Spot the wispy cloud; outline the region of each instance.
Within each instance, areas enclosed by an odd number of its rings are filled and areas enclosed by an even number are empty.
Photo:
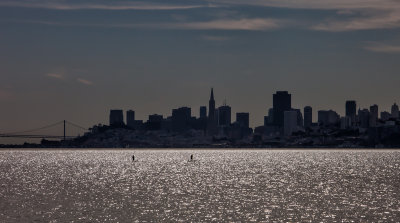
[[[363,30],[380,29],[385,29],[400,28],[400,2],[396,0],[294,0],[219,0],[226,4],[237,5],[239,4],[248,5],[270,7],[299,9],[327,10],[337,10],[337,16],[317,24],[317,25],[310,23],[309,25],[310,29],[323,31],[338,32]],[[353,15],[350,18],[349,15]],[[319,19],[323,20],[324,18]]]
[[[93,82],[90,81],[82,78],[77,78],[77,81],[82,84],[87,85],[93,85]]]
[[[50,73],[46,74],[47,77],[59,79],[63,79],[65,77],[61,74],[53,73]]]
[[[363,47],[366,50],[374,52],[383,53],[400,53],[400,45],[390,45],[381,43],[373,42],[369,42],[367,46]]]
[[[250,19],[235,19],[215,20],[203,22],[195,22],[181,23],[167,24],[164,26],[168,28],[183,29],[207,30],[246,30],[251,31],[249,30],[257,31],[275,29],[280,27],[281,20],[279,20],[264,18],[254,18]]]
[[[0,6],[16,7],[35,8],[40,8],[58,10],[81,10],[85,9],[96,10],[181,10],[198,8],[211,7],[218,7],[214,4],[192,5],[188,4],[184,5],[178,5],[162,3],[156,3],[136,1],[113,1],[110,5],[109,1],[98,1],[96,4],[91,1],[87,1],[73,2],[52,0],[52,1],[45,0],[31,1],[24,0],[16,1],[10,1],[4,0],[0,2]]]
[[[349,31],[366,30],[377,29],[381,29],[400,28],[400,11],[395,11],[397,12],[384,13],[380,15],[372,15],[368,17],[364,18],[353,18],[342,21],[338,20],[329,21],[321,23],[311,27],[311,29],[323,31],[338,32]]]
[[[346,9],[344,10],[353,9],[387,9],[400,8],[398,0],[220,0],[217,2],[233,5],[249,5],[269,7],[291,8],[308,9],[329,9],[333,10],[338,9]],[[213,0],[209,0],[209,2],[213,2]]]
[[[288,24],[287,20],[272,19],[266,18],[254,18],[250,19],[231,19],[213,20],[202,22],[171,22],[149,23],[107,23],[109,24],[101,23],[69,23],[53,22],[34,20],[6,20],[9,22],[26,23],[46,25],[63,26],[72,26],[93,27],[116,28],[139,29],[161,29],[184,30],[238,30],[257,31],[261,31],[275,29],[280,28]]]

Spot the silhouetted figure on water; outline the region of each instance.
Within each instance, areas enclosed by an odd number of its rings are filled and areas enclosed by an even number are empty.
[[[132,155],[132,161],[135,161],[135,157],[136,156]]]
[[[193,154],[191,154],[190,159],[190,161],[193,161]]]

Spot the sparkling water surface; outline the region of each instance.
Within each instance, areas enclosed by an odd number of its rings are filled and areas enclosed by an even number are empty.
[[[89,150],[62,150],[22,151],[2,150],[0,154],[0,222],[213,222],[400,222],[400,151],[392,150],[353,150],[349,151],[323,150]],[[189,162],[190,154],[194,154],[194,162]],[[133,162],[131,157],[134,153],[137,161]]]

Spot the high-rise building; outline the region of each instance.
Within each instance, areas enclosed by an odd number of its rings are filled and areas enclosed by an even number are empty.
[[[207,107],[205,106],[201,106],[200,109],[200,119],[206,119],[207,117]]]
[[[391,108],[391,117],[396,119],[399,118],[399,108],[397,104],[395,103],[394,103]]]
[[[352,100],[348,100],[347,102],[346,100],[346,106],[345,104],[346,110],[346,117],[349,117],[351,120],[352,125],[354,125],[356,121],[356,101]]]
[[[122,126],[124,125],[123,112],[122,110],[110,110],[110,114],[109,119],[110,126]]]
[[[286,111],[290,111],[291,109],[291,94],[290,94],[286,91],[277,91],[273,96],[273,123],[278,126],[283,126],[284,122],[284,112]]]
[[[340,125],[341,129],[347,129],[351,127],[351,118],[348,116],[344,116],[346,117],[341,117],[340,120]]]
[[[312,108],[311,106],[308,106],[304,107],[304,127],[306,128],[311,127],[312,123]]]
[[[249,113],[236,113],[236,122],[239,123],[240,127],[245,128],[249,128]]]
[[[182,108],[174,109],[172,111],[172,130],[176,132],[184,131],[185,130],[189,129],[189,122],[191,119],[191,108],[185,107],[180,107]]]
[[[272,108],[271,107],[268,111],[268,124],[273,124],[274,122],[274,116],[273,118],[274,113],[274,109]]]
[[[303,116],[300,109],[292,109],[292,111],[296,111],[297,115],[297,126],[302,127],[303,127],[303,123],[304,121]]]
[[[369,126],[369,110],[367,109],[362,109],[364,110],[359,109],[358,112],[358,116],[361,129],[362,128],[368,128]]]
[[[231,123],[231,107],[226,105],[225,105],[218,107],[218,125],[221,126],[229,126]]]
[[[268,116],[264,116],[264,126],[266,126],[270,124],[269,121],[269,117]]]
[[[207,134],[211,136],[216,134],[217,132],[217,120],[215,116],[216,115],[215,104],[213,89],[212,87],[209,103],[209,112],[207,124]]]
[[[370,127],[375,127],[377,126],[378,116],[379,112],[378,114],[378,107],[376,104],[371,106],[370,107],[369,124]]]
[[[133,128],[135,127],[135,111],[131,110],[128,110],[126,113],[126,122],[128,127]]]
[[[298,112],[294,110],[290,111],[284,111],[284,126],[283,124],[284,130],[284,134],[285,136],[289,136],[292,135],[293,132],[297,131],[298,125],[297,116],[298,118]]]

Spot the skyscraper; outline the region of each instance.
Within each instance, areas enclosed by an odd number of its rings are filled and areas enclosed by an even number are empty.
[[[393,118],[397,118],[395,119],[399,118],[399,108],[397,104],[395,103],[394,103],[391,108],[391,117]]]
[[[212,87],[209,103],[209,112],[207,126],[207,134],[211,136],[216,134],[217,132],[217,124],[215,116],[215,103],[213,89]]]
[[[182,108],[174,109],[172,111],[172,118],[171,116],[172,122],[172,130],[176,132],[180,132],[189,129],[189,122],[191,118],[191,108],[185,107],[180,107]]]
[[[135,124],[135,111],[131,110],[128,110],[126,113],[126,122],[128,127],[133,128],[134,128]]]
[[[240,127],[245,128],[249,128],[249,113],[236,113],[236,122],[238,122],[240,126]]]
[[[206,119],[207,117],[207,107],[205,106],[201,106],[200,109],[200,119]]]
[[[311,127],[312,123],[312,108],[311,106],[308,106],[304,107],[304,127],[306,128]]]
[[[124,124],[123,115],[123,111],[121,110],[110,110],[110,114],[109,119],[110,126],[123,126]]]
[[[287,94],[289,93],[286,91],[277,91],[273,96],[273,120],[275,125],[280,126],[282,127],[284,123],[284,112],[286,111],[290,111],[291,109],[291,94]]]
[[[229,126],[231,123],[231,107],[226,105],[225,105],[218,107],[218,125],[221,126]]]
[[[370,107],[369,124],[370,127],[375,127],[377,126],[378,116],[379,112],[378,114],[378,107],[376,104],[371,106]]]
[[[367,109],[362,109],[364,110],[359,109],[358,112],[358,118],[360,123],[360,127],[363,128],[368,128],[369,126],[369,110]]]
[[[303,125],[304,121],[303,116],[300,109],[291,109],[291,110],[296,112],[297,114],[297,126],[302,127],[303,127]]]
[[[289,136],[292,135],[293,132],[297,131],[298,125],[297,116],[298,118],[298,113],[296,110],[293,110],[289,111],[285,111],[284,114],[284,134],[285,136]]]
[[[353,126],[356,121],[356,101],[352,100],[348,100],[347,102],[346,100],[346,106],[345,104],[346,110],[346,117],[349,117]]]

